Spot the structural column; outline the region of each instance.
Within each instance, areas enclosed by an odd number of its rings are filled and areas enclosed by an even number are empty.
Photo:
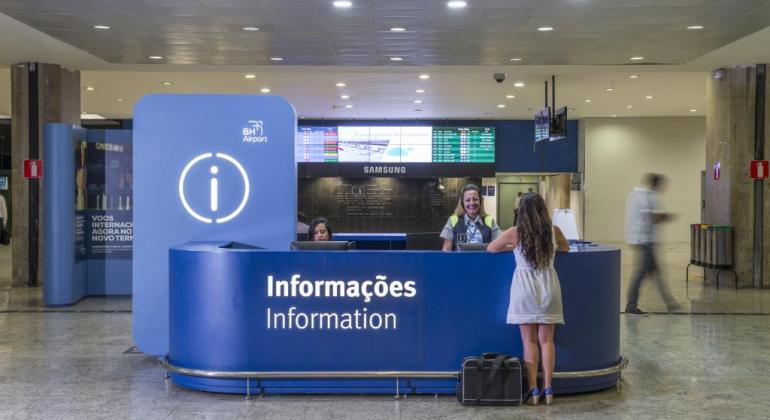
[[[45,157],[42,152],[43,148],[42,129],[44,123],[56,122],[80,124],[80,75],[78,71],[69,71],[56,64],[21,63],[11,66],[12,90],[12,181],[11,189],[13,201],[12,218],[12,282],[13,286],[36,286],[42,283],[43,263],[42,258],[43,192],[44,178],[40,180],[29,180],[24,178],[24,159],[43,159],[43,173],[45,177]]]
[[[762,280],[770,274],[770,253],[761,251],[762,245],[766,251],[770,248],[770,226],[765,216],[770,210],[770,183],[766,181],[753,181],[750,176],[750,161],[765,158],[762,146],[766,142],[768,119],[765,95],[763,91],[767,91],[767,79],[763,74],[765,65],[758,65],[715,70],[707,82],[707,132],[706,155],[705,204],[702,223],[730,225],[734,227],[734,263],[741,287],[761,287],[770,285],[770,281]],[[715,270],[708,270],[707,281],[714,282]],[[757,80],[762,84],[757,90]]]

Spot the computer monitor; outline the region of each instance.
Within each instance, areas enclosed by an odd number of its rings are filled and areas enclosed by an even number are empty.
[[[406,250],[441,250],[443,246],[443,238],[441,238],[439,232],[427,232],[423,233],[406,233]]]
[[[457,243],[458,251],[468,252],[466,251],[486,251],[486,249],[488,245],[488,243]]]
[[[346,251],[351,249],[355,249],[355,242],[351,241],[293,241],[291,244],[291,250],[306,250],[329,251]]]

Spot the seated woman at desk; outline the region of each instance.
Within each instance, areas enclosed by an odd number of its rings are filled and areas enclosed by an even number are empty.
[[[332,228],[329,222],[325,217],[319,217],[312,220],[308,230],[308,241],[331,241],[333,233]]]
[[[553,225],[544,201],[540,194],[528,193],[523,195],[518,211],[518,224],[504,232],[500,237],[489,244],[487,250],[491,252],[513,252],[516,264],[511,284],[509,305],[507,315],[507,323],[519,325],[524,351],[524,362],[527,372],[529,392],[525,399],[528,404],[536,405],[541,397],[541,389],[537,387],[538,359],[541,359],[543,376],[542,396],[547,404],[551,404],[553,397],[551,385],[555,362],[555,349],[554,340],[555,324],[564,324],[561,290],[558,276],[554,266],[555,251],[569,252],[569,244],[559,228]]]
[[[500,229],[491,216],[487,215],[484,209],[479,187],[473,184],[468,184],[461,189],[454,215],[450,216],[440,235],[444,239],[443,250],[448,251],[457,250],[459,242],[474,243],[489,243],[500,235]]]

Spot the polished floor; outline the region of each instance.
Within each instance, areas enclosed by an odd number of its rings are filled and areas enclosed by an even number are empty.
[[[554,406],[506,408],[471,408],[458,405],[452,397],[412,396],[400,400],[389,396],[295,396],[252,398],[192,392],[164,383],[164,372],[154,358],[132,352],[130,300],[125,298],[89,298],[69,308],[43,308],[40,289],[8,289],[10,256],[9,247],[0,247],[0,418],[80,419],[85,418],[169,418],[348,419],[496,419],[529,418],[636,419],[767,418],[770,411],[770,390],[767,377],[770,372],[770,315],[769,290],[741,290],[702,288],[702,281],[693,281],[688,302],[684,287],[685,245],[667,246],[663,260],[671,290],[683,307],[675,314],[656,313],[647,318],[635,319],[623,316],[621,324],[621,349],[631,362],[619,387],[596,393],[557,398]],[[640,306],[646,310],[665,312],[665,307],[653,290],[643,290]],[[623,258],[623,291],[631,267]]]

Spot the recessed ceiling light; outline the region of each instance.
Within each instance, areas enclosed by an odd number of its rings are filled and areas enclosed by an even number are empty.
[[[497,108],[504,108],[507,106],[504,104],[499,104],[498,103]]]
[[[94,29],[104,30],[108,30],[112,28],[111,27],[107,25],[94,25]]]
[[[271,91],[271,89],[267,87],[262,87],[260,90],[261,93],[270,93]]]
[[[505,98],[510,99],[514,99],[515,97],[515,95],[509,94],[505,96],[507,97]]]
[[[87,91],[93,91],[96,89],[92,86],[88,86],[84,89]]]
[[[247,79],[255,79],[256,77],[256,75],[254,74],[246,74],[244,77]]]
[[[169,81],[162,81],[161,84],[165,86],[168,86],[173,85],[173,82]]]
[[[403,58],[401,57],[390,57],[390,61],[403,61]]]
[[[347,104],[346,103],[345,108],[349,109],[353,108],[353,105],[351,104]]]
[[[446,6],[453,9],[457,9],[464,8],[468,5],[466,1],[458,1],[454,0],[452,1],[448,1]]]
[[[342,82],[337,82],[336,85],[338,87],[346,87],[346,83]]]
[[[116,98],[115,101],[121,103],[119,102],[124,102],[124,98]]]
[[[632,79],[638,79],[640,76],[637,74],[632,74],[634,75],[630,75],[629,78]]]
[[[403,32],[407,30],[403,27],[391,27],[390,30],[392,32]]]
[[[153,56],[149,56],[148,58],[154,60],[162,60],[163,58],[163,56],[155,55],[151,55]]]
[[[515,57],[513,58],[509,58],[509,61],[514,62],[519,62],[523,60],[523,58],[519,57]]]
[[[644,57],[642,56],[634,56],[630,57],[630,60],[635,61],[639,61],[644,60]]]
[[[614,117],[618,117],[616,116],[618,115],[614,114],[609,115],[614,118]]]
[[[344,94],[340,96],[341,99],[346,100],[350,98],[349,95],[345,94]]]
[[[283,58],[281,57],[270,57],[269,59],[272,61],[283,61]]]
[[[609,92],[613,92],[615,89],[612,87],[608,87],[604,89],[606,90],[605,91]]]
[[[653,97],[652,95],[649,95],[645,96],[645,100],[646,99],[650,100],[654,98]]]
[[[246,26],[242,28],[242,30],[247,31],[259,31],[260,29],[260,28],[253,26]]]
[[[592,99],[588,98],[583,101],[587,103],[592,103]]]
[[[691,30],[700,30],[704,29],[704,26],[700,25],[691,25],[686,27],[688,28],[686,29]]]
[[[353,5],[351,1],[347,1],[339,0],[333,2],[333,6],[337,8],[349,8]]]
[[[515,82],[514,85],[514,87],[520,88],[525,86],[525,83],[521,82]]]
[[[690,112],[693,113],[697,112],[697,109],[690,109]]]
[[[630,109],[634,106],[630,105],[627,105],[626,108],[628,109]]]
[[[553,31],[554,29],[554,27],[547,26],[543,26],[538,28],[538,31],[542,32],[546,32]]]
[[[413,101],[416,105],[417,104],[423,103],[423,101],[419,99],[417,99]]]
[[[420,74],[419,77],[419,79],[424,80],[430,79],[430,75],[428,74]]]
[[[423,89],[416,89],[415,93],[416,92],[417,93],[421,93],[419,94],[425,93],[425,90]]]

